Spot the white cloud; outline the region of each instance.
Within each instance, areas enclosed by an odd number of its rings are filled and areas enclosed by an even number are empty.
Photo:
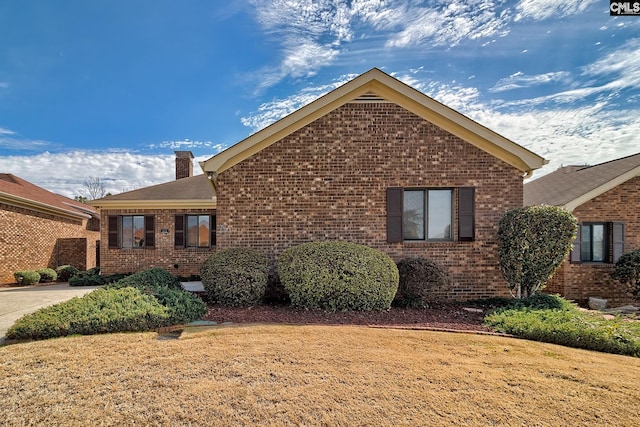
[[[226,148],[226,146],[222,144],[216,143],[209,141],[193,141],[189,139],[183,139],[185,140],[171,141],[164,141],[160,143],[156,144],[150,144],[148,147],[151,149],[169,149],[178,151],[183,150],[183,151],[197,149],[206,149],[214,154],[219,152]]]
[[[10,156],[0,157],[0,171],[13,174],[55,193],[71,198],[86,193],[83,183],[87,177],[98,177],[105,183],[106,191],[115,194],[174,180],[175,176],[175,158],[174,154],[160,155],[145,155],[114,151],[102,152],[78,150],[64,153],[45,153],[29,156]],[[208,159],[210,155],[196,157],[194,161],[194,174],[203,173],[197,163]]]
[[[515,89],[556,82],[561,82],[567,80],[571,74],[566,71],[560,71],[558,72],[552,72],[535,75],[526,75],[522,72],[517,72],[505,78],[499,80],[493,87],[488,90],[491,92],[500,92]]]
[[[52,145],[50,142],[41,140],[24,138],[14,131],[9,129],[0,127],[0,149],[19,150],[23,151],[32,150],[42,150]]]
[[[585,12],[592,4],[596,3],[596,0],[521,0],[519,4],[516,6],[517,14],[514,20],[517,21],[527,18],[534,20],[542,20],[552,18],[560,18]]]

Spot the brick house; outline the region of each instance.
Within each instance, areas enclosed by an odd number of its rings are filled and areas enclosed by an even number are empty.
[[[248,246],[264,250],[274,261],[285,248],[308,241],[345,240],[367,245],[385,252],[396,260],[409,256],[427,257],[444,265],[452,277],[453,287],[446,299],[463,300],[509,294],[500,272],[497,251],[496,237],[499,220],[507,210],[523,206],[523,179],[545,163],[544,159],[377,69],[373,69],[202,163],[201,167],[214,185],[216,194],[217,248]]]
[[[102,225],[101,238],[106,244],[101,245],[101,270],[103,274],[111,274],[119,272],[133,272],[154,267],[162,267],[178,276],[188,276],[199,273],[200,266],[216,248],[216,200],[212,185],[206,175],[193,175],[193,154],[188,151],[176,151],[176,180],[166,183],[109,196],[91,202],[93,206],[100,208]]]
[[[632,297],[620,284],[610,278],[616,259],[625,252],[640,248],[640,153],[612,161],[590,166],[567,166],[525,184],[525,205],[545,204],[566,207],[579,221],[579,231],[572,251],[545,289],[548,293],[558,293],[583,305],[587,303],[589,297],[607,298],[611,306],[632,302]]]
[[[0,283],[5,284],[15,283],[13,273],[22,270],[31,270],[43,268],[55,268],[61,265],[72,265],[82,270],[97,266],[97,248],[99,244],[99,220],[97,211],[93,207],[48,191],[14,175],[3,173],[0,176]]]

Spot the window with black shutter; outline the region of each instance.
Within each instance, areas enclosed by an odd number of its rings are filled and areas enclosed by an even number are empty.
[[[586,222],[579,224],[576,237],[573,243],[573,248],[570,254],[570,262],[575,263],[615,263],[624,252],[624,223],[616,222]]]
[[[155,217],[152,215],[123,215],[119,216],[108,216],[108,247],[111,249],[130,249],[151,248],[155,247]]]

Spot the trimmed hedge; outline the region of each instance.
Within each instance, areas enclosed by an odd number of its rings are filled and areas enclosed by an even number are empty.
[[[138,289],[128,287],[120,289],[98,289],[80,298],[76,297],[68,301],[41,309],[34,313],[23,316],[7,332],[7,339],[44,339],[79,334],[94,334],[127,331],[143,331],[163,326],[170,325],[169,310],[161,305],[153,296],[144,294]]]
[[[230,248],[213,253],[201,267],[201,279],[210,301],[231,306],[249,306],[258,304],[264,298],[269,276],[269,261],[266,255],[259,250],[248,248]]]
[[[526,339],[603,352],[640,357],[640,322],[630,322],[619,316],[609,320],[604,319],[600,314],[595,314],[579,311],[575,305],[557,296],[541,294],[530,298],[514,301],[507,306],[496,310],[485,316],[484,323],[496,331],[515,335]]]
[[[324,242],[313,242],[291,247],[281,254],[278,261],[278,271],[281,282],[289,294],[293,306],[309,308],[319,308],[331,311],[344,310],[360,310],[364,311],[385,310],[389,308],[398,288],[399,275],[397,266],[391,258],[381,252],[365,246],[347,242],[328,241]]]
[[[57,280],[57,275],[56,271],[50,268],[45,268],[36,270],[40,275],[40,279],[39,282],[42,283],[49,283]]]
[[[37,271],[27,270],[22,271],[14,272],[14,277],[17,284],[25,286],[39,283],[40,279],[40,275]]]
[[[422,308],[435,301],[445,292],[450,288],[450,279],[445,268],[431,260],[416,257],[401,259],[397,265],[399,273],[399,282],[398,291],[394,302],[400,306],[407,307]]]
[[[80,272],[80,270],[70,265],[65,265],[57,267],[56,272],[58,276],[58,280],[64,282],[68,282],[70,278],[74,276]]]
[[[577,231],[577,220],[570,212],[563,208],[543,205],[518,208],[507,211],[499,223],[498,236],[498,247],[501,271],[510,290],[517,298],[526,297],[534,294],[545,285],[555,272],[571,249],[573,240]]]

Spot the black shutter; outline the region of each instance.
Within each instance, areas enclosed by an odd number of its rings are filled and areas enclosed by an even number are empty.
[[[175,218],[174,242],[175,247],[181,247],[181,248],[185,247],[185,219],[184,215],[176,215]]]
[[[150,248],[155,247],[155,218],[153,215],[145,216],[145,247]]]
[[[214,214],[215,215],[211,215],[210,226],[210,246],[215,248],[216,244],[216,215]]]
[[[472,187],[463,187],[458,189],[458,241],[474,241],[475,223],[475,189]]]
[[[108,216],[108,249],[117,249],[119,246],[119,232],[118,228],[119,224],[119,216]]]
[[[613,263],[617,262],[617,261],[624,252],[625,248],[624,229],[624,223],[615,222],[611,223],[612,237],[612,249],[610,252],[612,256],[611,257],[610,262]]]
[[[387,188],[387,194],[386,192],[387,202],[387,242],[391,243],[402,242],[403,240],[403,230],[402,226],[403,220],[402,216],[403,212],[403,206],[404,192],[403,188]]]
[[[581,263],[581,229],[582,225],[578,224],[576,235],[576,237],[573,242],[573,248],[570,253],[570,263]]]

